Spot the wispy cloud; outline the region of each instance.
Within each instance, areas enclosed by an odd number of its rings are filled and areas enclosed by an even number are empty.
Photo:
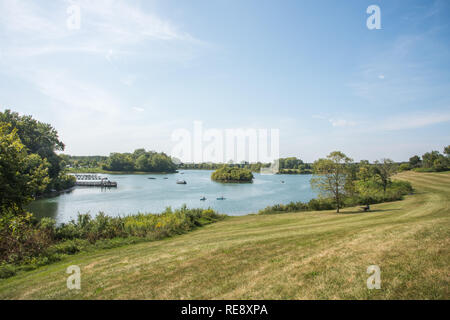
[[[78,52],[107,55],[120,52],[130,52],[132,47],[148,41],[160,41],[183,42],[190,44],[202,44],[204,43],[186,32],[180,31],[173,23],[154,14],[146,12],[135,6],[124,1],[104,0],[98,0],[94,1],[82,0],[75,2],[80,7],[81,21],[80,30],[71,30],[67,28],[66,21],[69,16],[66,10],[72,2],[68,1],[51,4],[53,10],[46,11],[38,7],[36,3],[30,1],[6,0],[0,0],[1,15],[0,26],[6,36],[2,44],[4,51],[12,55],[31,56],[69,52]]]
[[[403,115],[399,116],[392,117],[385,120],[380,124],[379,129],[384,130],[400,130],[420,128],[437,124],[449,122],[450,120],[450,113],[448,112],[446,113],[420,114]]]

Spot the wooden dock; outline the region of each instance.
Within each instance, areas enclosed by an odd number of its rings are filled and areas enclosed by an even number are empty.
[[[74,177],[75,175],[76,181],[75,185],[78,186],[99,187],[106,188],[117,187],[117,182],[111,181],[107,178],[105,178],[95,174],[73,174]]]

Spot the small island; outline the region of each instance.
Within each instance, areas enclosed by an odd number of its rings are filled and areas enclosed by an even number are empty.
[[[218,182],[227,183],[252,183],[254,176],[250,170],[236,167],[224,166],[214,171],[211,175],[211,179]]]

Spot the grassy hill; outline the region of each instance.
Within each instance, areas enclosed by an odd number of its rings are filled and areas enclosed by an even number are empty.
[[[450,173],[423,173],[405,172],[395,177],[412,182],[416,192],[402,201],[373,205],[371,213],[363,213],[357,208],[346,208],[340,214],[330,211],[295,213],[275,215],[232,217],[187,234],[164,240],[76,255],[55,264],[0,281],[0,298],[5,299],[450,299],[449,287],[450,245]],[[81,291],[71,291],[66,288],[66,268],[71,265],[80,265],[82,274]],[[366,286],[366,268],[373,263],[381,267],[381,290],[368,290]]]

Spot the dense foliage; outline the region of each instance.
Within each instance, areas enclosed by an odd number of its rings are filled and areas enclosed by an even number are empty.
[[[10,125],[0,123],[0,204],[1,216],[11,213],[19,213],[24,205],[33,199],[36,195],[43,192],[49,183],[48,170],[48,162],[35,154],[28,154],[17,133],[17,129],[10,130]]]
[[[302,160],[295,157],[290,157],[286,158],[280,158],[279,161],[279,173],[282,174],[311,174],[312,172],[312,165],[310,164],[304,163]]]
[[[138,149],[131,153],[112,153],[102,166],[103,170],[123,172],[132,172],[136,171],[143,172],[166,172],[168,173],[176,171],[177,167],[173,162],[171,158],[164,153],[159,153],[152,151],[147,152],[145,149]]]
[[[63,154],[60,156],[62,160],[62,165],[69,169],[93,169],[101,168],[103,164],[107,162],[108,156],[74,156]]]
[[[156,240],[187,232],[201,226],[223,219],[225,217],[209,209],[189,209],[184,206],[176,211],[168,207],[162,214],[140,214],[123,217],[110,217],[100,212],[94,219],[88,214],[79,214],[77,220],[57,226],[54,220],[49,218],[44,218],[39,222],[33,219],[30,214],[20,216],[8,220],[4,219],[0,220],[0,278],[12,276],[17,270],[30,269],[59,260],[66,254],[73,254],[93,248],[107,248],[141,241]]]
[[[211,179],[215,181],[229,183],[252,182],[254,177],[251,171],[247,169],[238,168],[238,167],[223,166],[218,169],[211,174]]]
[[[438,151],[433,151],[425,153],[422,158],[417,155],[410,158],[408,163],[401,164],[401,171],[412,170],[423,172],[437,172],[450,170],[450,145],[443,149],[444,154],[442,154]]]
[[[17,136],[15,145],[21,145],[19,153],[28,158],[27,162],[28,174],[36,170],[32,175],[41,177],[33,180],[34,192],[31,193],[32,197],[48,193],[54,190],[58,191],[63,189],[72,187],[76,181],[71,177],[67,177],[63,170],[62,160],[55,152],[64,150],[64,144],[59,140],[57,131],[51,125],[37,121],[30,116],[21,116],[16,112],[6,110],[0,113],[0,125],[2,125],[1,135],[3,141],[8,140],[7,135],[12,134]],[[16,153],[18,148],[12,147],[2,152],[2,157],[14,157],[13,154],[8,155],[7,153]],[[12,179],[13,175],[12,170],[9,174],[4,171],[2,173],[3,179]],[[19,170],[18,172],[24,172]]]

